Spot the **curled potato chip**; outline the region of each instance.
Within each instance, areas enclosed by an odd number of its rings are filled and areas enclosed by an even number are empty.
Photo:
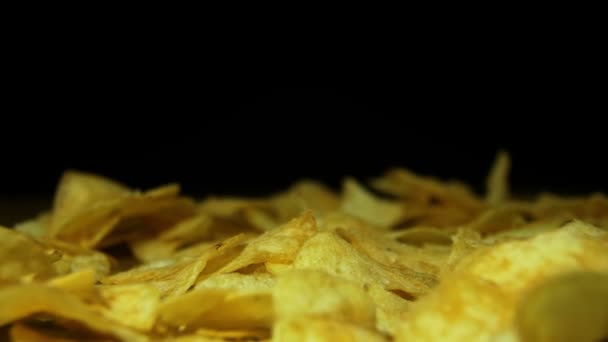
[[[513,309],[512,299],[503,293],[500,287],[490,282],[474,277],[463,275],[458,275],[445,280],[439,287],[428,296],[413,305],[411,310],[403,321],[396,334],[395,342],[418,341],[437,341],[441,340],[452,341],[492,341],[506,329],[508,329]]]
[[[372,330],[348,323],[318,318],[303,317],[299,318],[281,320],[273,326],[273,341],[308,341],[331,342],[335,341],[372,342],[384,342],[388,340],[382,335]]]
[[[123,325],[142,331],[150,331],[155,323],[161,294],[157,287],[149,284],[129,284],[127,285],[101,286],[97,288],[105,304],[100,310],[102,315]]]
[[[0,227],[0,284],[7,282],[14,282],[18,281],[24,277],[31,277],[44,280],[52,277],[57,274],[54,263],[62,257],[60,253],[38,242],[26,235],[6,228]]]
[[[223,289],[228,290],[251,291],[259,291],[271,289],[275,284],[275,279],[270,273],[255,273],[251,274],[231,273],[218,273],[212,275],[196,285],[195,289],[202,288]]]
[[[505,202],[509,197],[509,191],[508,176],[510,169],[510,159],[508,153],[504,151],[500,151],[497,155],[486,181],[486,202],[495,206]]]
[[[288,263],[292,261],[303,243],[317,231],[316,222],[313,216],[310,212],[305,212],[304,214],[275,229],[265,233],[251,241],[245,248],[241,254],[221,269],[220,273],[232,272],[251,265],[265,262],[284,263]]]
[[[59,289],[37,284],[29,284],[27,285],[13,285],[0,288],[0,326],[23,319],[33,314],[44,313],[77,322],[96,332],[114,336],[124,341],[149,341],[146,336],[110,321],[90,308],[77,297],[65,291]]]
[[[27,324],[17,323],[12,326],[10,330],[10,337],[12,342],[73,342],[84,341],[109,342],[114,341],[114,339],[103,335],[96,335],[92,333],[82,332],[77,332],[60,327],[54,326],[47,326],[40,324],[37,326],[33,324],[25,325]]]
[[[213,220],[209,215],[203,214],[199,214],[179,222],[172,227],[159,233],[158,235],[145,239],[140,239],[130,243],[131,249],[136,257],[142,261],[147,262],[170,257],[180,248],[202,240],[211,236],[211,229],[213,224]]]
[[[599,341],[608,337],[608,273],[580,272],[574,272],[561,275],[550,279],[534,289],[522,300],[517,311],[516,324],[521,342],[564,341],[577,341],[586,342]]]
[[[185,331],[190,331],[200,328],[233,329],[268,328],[273,321],[272,298],[270,291],[241,291],[206,288],[198,288],[183,295],[169,299],[163,302],[159,310],[160,320],[167,325]]]
[[[375,284],[389,290],[399,290],[413,297],[417,297],[426,293],[436,284],[436,279],[432,276],[407,269],[402,267],[390,266],[377,262],[357,249],[337,234],[330,232],[320,232],[308,240],[302,247],[293,263],[295,269],[310,269],[323,271],[335,276],[340,277],[361,284]]]
[[[303,316],[312,316],[322,318],[333,319],[344,322],[348,322],[373,329],[375,322],[375,305],[361,285],[344,280],[320,271],[304,270],[296,270],[279,276],[276,287],[272,290],[276,315],[284,319],[297,318]]]
[[[199,203],[179,195],[179,185],[172,184],[142,192],[98,176],[69,170],[61,180],[52,211],[18,225],[14,231],[0,228],[0,336],[20,341],[237,341],[244,340],[309,341],[532,341],[591,340],[605,337],[605,274],[608,270],[608,200],[604,194],[569,198],[545,195],[533,200],[510,198],[507,179],[510,164],[506,153],[499,154],[487,180],[486,199],[477,197],[466,185],[416,175],[404,169],[394,169],[372,182],[372,187],[387,197],[369,190],[350,177],[345,179],[341,195],[321,184],[307,180],[296,183],[286,191],[266,198],[208,198]]]
[[[521,241],[510,241],[491,246],[486,246],[478,249],[463,258],[456,266],[456,270],[466,272],[500,285],[505,291],[516,293],[536,284],[550,276],[565,272],[578,270],[601,271],[608,271],[608,234],[601,230],[576,220],[557,230],[540,234],[530,239]]]
[[[426,177],[418,176],[408,170],[402,169],[391,169],[381,177],[373,180],[371,185],[377,190],[418,203],[429,204],[439,203],[445,205],[458,207],[465,211],[477,212],[485,207],[479,198],[465,185],[456,182],[448,183],[443,183],[430,177]]]
[[[145,223],[148,227],[157,225],[164,226],[175,222],[193,214],[195,209],[194,204],[189,200],[176,197],[180,188],[175,185],[170,185],[151,190],[143,194],[130,190],[124,186],[108,179],[90,174],[68,170],[63,176],[58,187],[48,233],[49,236],[62,240],[76,243],[84,247],[92,247],[99,244],[108,245],[117,243],[126,240],[133,235],[133,230]],[[113,236],[109,235],[114,231]]]
[[[397,202],[378,198],[369,192],[360,184],[352,178],[348,178],[344,180],[343,189],[343,197],[341,207],[342,211],[371,223],[380,227],[389,228],[398,223],[405,220],[420,215],[419,211],[414,211],[410,213],[407,212],[402,204]]]

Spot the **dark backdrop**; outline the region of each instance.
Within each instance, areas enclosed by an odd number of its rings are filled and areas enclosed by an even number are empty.
[[[233,80],[230,85],[172,77],[154,78],[143,73],[126,76],[103,71],[80,75],[71,74],[57,83],[53,77],[40,76],[31,84],[24,82],[14,93],[17,106],[5,115],[0,174],[0,209],[7,225],[49,205],[50,197],[62,171],[71,168],[100,173],[138,188],[146,188],[172,181],[181,182],[185,192],[200,197],[211,194],[228,195],[263,195],[283,189],[295,180],[304,177],[317,178],[337,188],[343,175],[352,175],[364,180],[379,174],[390,166],[404,166],[421,173],[464,180],[482,191],[483,179],[498,149],[511,151],[513,161],[512,184],[519,193],[548,190],[564,193],[608,192],[604,126],[601,116],[606,107],[593,86],[551,76],[521,78],[507,71],[488,76],[444,75],[429,78],[421,77],[403,87],[381,87],[372,82],[319,88],[285,87],[266,87],[256,83]]]

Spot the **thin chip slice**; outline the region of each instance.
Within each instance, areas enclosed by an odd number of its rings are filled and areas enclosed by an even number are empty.
[[[513,309],[512,299],[505,295],[497,285],[474,277],[459,275],[445,280],[433,293],[417,302],[406,316],[397,332],[395,342],[401,342],[418,341],[422,342],[447,341],[495,341],[496,337],[509,327]]]
[[[505,201],[509,199],[509,190],[508,177],[510,169],[510,159],[508,153],[504,151],[500,151],[497,155],[486,181],[486,201],[490,204],[494,206],[504,203]]]
[[[171,257],[174,252],[182,246],[189,245],[209,237],[211,228],[213,223],[211,217],[205,214],[199,214],[178,223],[174,226],[148,239],[139,239],[130,243],[131,249],[136,257],[140,260],[146,262],[167,258]]]
[[[389,340],[384,336],[374,331],[356,325],[332,320],[306,317],[281,320],[274,325],[273,330],[273,341],[283,341],[306,342],[310,341],[321,342],[352,341],[353,342],[385,342]]]
[[[94,311],[81,301],[74,295],[59,289],[36,284],[15,286],[0,287],[0,326],[17,321],[36,313],[45,313],[78,322],[93,331],[114,336],[125,341],[143,342],[149,340],[146,336],[110,321]]]
[[[106,285],[149,283],[157,287],[161,293],[161,297],[166,297],[177,296],[184,293],[194,285],[199,276],[208,265],[216,258],[221,258],[224,253],[231,250],[245,239],[246,235],[240,234],[208,248],[199,255],[195,257],[185,257],[175,260],[176,259],[161,260],[109,276],[101,280]]]
[[[583,341],[588,342],[599,341],[608,336],[608,273],[582,272],[573,272],[549,279],[526,295],[519,306],[516,319],[519,335],[522,341]]]
[[[352,323],[364,327],[373,328],[375,324],[375,305],[360,284],[350,282],[320,271],[304,270],[297,270],[280,275],[273,291],[273,296],[276,315],[282,319],[293,319],[303,316],[311,316]]]
[[[579,270],[596,271],[608,271],[608,233],[602,230],[578,221],[574,221],[557,230],[541,234],[530,239],[519,241],[510,241],[491,246],[481,247],[463,258],[454,269],[458,271],[465,272],[500,285],[506,292],[515,294],[539,283],[551,276],[566,272]]]
[[[61,257],[61,253],[49,248],[26,235],[0,226],[0,284],[7,282],[16,282],[25,277],[33,278],[43,280],[48,279],[56,275],[57,271],[54,264]]]
[[[77,333],[54,326],[37,326],[32,324],[28,325],[20,323],[12,325],[10,329],[10,337],[12,342],[77,342],[81,341],[102,342],[112,342],[116,339],[111,338],[84,332]]]
[[[341,205],[341,210],[346,213],[364,220],[379,227],[385,228],[389,228],[400,222],[420,215],[420,212],[415,212],[407,213],[402,203],[383,199],[376,197],[368,191],[360,184],[355,180],[351,178],[346,178],[343,184],[343,197]]]
[[[149,284],[131,284],[127,285],[97,286],[97,288],[106,305],[99,310],[104,316],[121,324],[141,331],[150,331],[155,323],[161,294],[157,287]]]
[[[159,311],[161,323],[185,331],[192,331],[200,328],[235,329],[269,328],[273,320],[272,299],[270,291],[240,291],[205,288],[199,288],[178,297],[171,298],[163,302]]]
[[[219,272],[224,273],[232,272],[251,265],[265,262],[286,263],[290,263],[298,252],[302,244],[316,232],[316,222],[311,212],[305,212],[304,214],[273,230],[267,232],[250,242],[239,256],[231,262],[222,268]]]
[[[400,267],[392,267],[378,262],[361,252],[337,234],[330,232],[320,232],[306,242],[302,247],[293,263],[295,269],[311,269],[323,271],[335,276],[343,278],[363,285],[368,284],[376,284],[388,290],[400,290],[415,297],[425,294],[435,285],[436,281],[434,277]]]

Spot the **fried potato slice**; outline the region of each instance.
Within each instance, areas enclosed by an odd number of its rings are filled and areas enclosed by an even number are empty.
[[[232,272],[251,265],[268,262],[281,263],[288,263],[292,262],[299,250],[301,245],[317,231],[315,217],[308,211],[300,216],[291,220],[282,226],[267,232],[256,238],[250,242],[239,256],[222,268],[219,272],[224,273]]]
[[[511,163],[508,153],[504,151],[499,151],[486,180],[486,202],[494,206],[504,203],[509,199],[509,190],[508,177],[510,170]]]
[[[273,341],[283,341],[306,342],[310,341],[327,342],[341,341],[366,342],[382,342],[389,341],[384,336],[374,331],[355,325],[343,322],[318,318],[303,317],[292,319],[284,319],[275,324],[273,328]]]
[[[48,247],[24,234],[0,226],[0,284],[10,282],[17,282],[25,277],[32,279],[46,280],[58,274],[54,264],[55,262],[61,258],[61,254],[53,249]]]
[[[271,291],[263,290],[250,291],[246,290],[241,291],[206,288],[198,288],[183,295],[165,300],[161,305],[159,312],[161,322],[170,327],[178,328],[183,331],[192,331],[198,328],[233,329],[247,329],[270,328],[274,317]]]
[[[346,178],[343,184],[343,194],[341,206],[341,210],[346,213],[364,220],[379,227],[385,228],[389,228],[402,221],[416,217],[422,214],[418,211],[407,212],[403,204],[395,201],[378,198],[365,189],[362,185],[352,178]]]
[[[579,270],[598,271],[608,271],[608,234],[604,231],[579,221],[574,221],[557,230],[540,234],[527,240],[503,242],[494,246],[486,246],[479,248],[465,257],[456,265],[455,270],[468,273],[498,284],[506,291],[510,293],[518,293],[538,283],[551,276],[566,272]]]
[[[107,319],[93,310],[74,295],[59,289],[37,284],[29,284],[27,285],[13,285],[0,288],[0,326],[17,321],[38,313],[45,313],[77,322],[94,332],[114,336],[123,341],[148,341],[147,336],[117,324]]]
[[[587,342],[598,341],[608,336],[608,273],[586,272],[574,272],[560,275],[549,279],[530,291],[520,303],[517,311],[516,324],[518,332],[522,342],[535,341],[576,341]]]
[[[178,185],[170,185],[154,189],[142,194],[136,191],[132,191],[123,185],[102,177],[82,172],[69,171],[64,174],[59,184],[50,221],[48,236],[62,240],[79,244],[84,247],[92,247],[99,244],[106,245],[114,244],[126,240],[133,235],[133,229],[142,225],[142,221],[148,225],[165,226],[192,215],[195,209],[194,204],[190,200],[176,197],[179,191]],[[109,236],[115,229],[114,236]]]
[[[493,283],[476,277],[459,274],[444,280],[439,287],[428,296],[421,299],[413,305],[411,310],[406,316],[396,334],[395,342],[418,341],[422,342],[429,341],[495,341],[497,336],[503,334],[505,330],[509,329],[513,308],[512,299],[503,292],[500,287]]]
[[[102,283],[107,285],[128,284],[138,284],[147,283],[156,286],[160,291],[162,298],[181,295],[194,285],[199,276],[210,263],[214,259],[221,258],[225,252],[229,251],[241,243],[247,237],[243,234],[228,239],[223,242],[210,247],[199,255],[195,257],[184,257],[180,259],[172,259],[160,260],[156,262],[147,264],[122,272],[110,276],[102,279]]]
[[[347,241],[334,232],[319,232],[304,244],[293,263],[295,269],[310,269],[323,271],[335,276],[361,284],[376,284],[388,290],[400,290],[415,297],[425,294],[436,284],[436,279],[432,276],[407,269],[402,267],[388,266],[376,261],[358,250]]]
[[[369,328],[373,328],[375,324],[375,304],[360,284],[350,282],[320,271],[304,270],[296,270],[278,276],[276,288],[272,289],[276,315],[282,319],[295,319],[302,316],[307,316],[323,318],[346,322]]]

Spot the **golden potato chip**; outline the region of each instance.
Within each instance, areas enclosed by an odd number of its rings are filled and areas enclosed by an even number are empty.
[[[367,286],[366,291],[376,306],[376,329],[383,333],[394,335],[398,327],[405,318],[410,309],[412,302],[403,298],[397,294],[387,290],[377,285]]]
[[[324,185],[318,182],[310,180],[301,180],[294,184],[285,192],[271,198],[270,202],[280,221],[285,221],[294,217],[307,210],[311,210],[316,217],[339,209],[340,203],[340,197]]]
[[[31,324],[28,325],[24,324],[18,323],[13,325],[10,330],[10,337],[12,342],[77,342],[81,341],[104,342],[111,342],[116,340],[112,338],[105,336],[84,332],[79,332],[77,333],[72,330],[62,329],[61,327],[53,326],[46,326],[43,324]]]
[[[47,286],[58,288],[70,293],[88,302],[101,302],[102,298],[94,286],[96,280],[95,277],[95,271],[92,269],[83,269],[72,273],[54,278],[46,282]]]
[[[265,198],[208,198],[198,203],[180,195],[179,185],[171,184],[142,192],[93,174],[66,171],[59,185],[52,211],[17,225],[14,230],[0,228],[0,338],[22,341],[270,341],[493,341],[506,342],[527,341],[598,340],[606,336],[608,252],[608,198],[600,193],[578,198],[547,195],[524,200],[510,194],[508,180],[510,161],[506,152],[500,152],[486,181],[486,198],[480,198],[465,184],[419,176],[404,169],[393,169],[371,182],[373,192],[352,178],[345,178],[341,194],[310,179],[297,182],[285,191]]]
[[[399,290],[413,297],[417,297],[426,293],[435,285],[436,279],[431,276],[401,267],[385,265],[374,260],[365,254],[359,251],[336,233],[328,232],[320,232],[308,240],[302,247],[293,263],[295,269],[310,269],[324,271],[332,275],[361,284],[375,284],[389,290]]]
[[[258,291],[270,289],[275,285],[276,280],[270,273],[255,273],[251,274],[231,273],[220,273],[218,274],[213,274],[196,285],[196,289],[203,288],[248,291]]]
[[[390,232],[387,236],[403,243],[418,246],[429,244],[450,245],[452,242],[451,237],[452,233],[446,229],[440,229],[432,227],[420,226]]]
[[[112,268],[112,260],[105,254],[99,251],[85,248],[58,240],[54,240],[46,239],[45,242],[49,247],[59,253],[62,257],[53,264],[60,275],[87,269],[91,269],[95,271],[95,280],[99,280],[110,273]]]
[[[259,291],[241,291],[206,288],[198,288],[183,295],[168,299],[163,302],[159,311],[160,319],[164,324],[178,328],[184,331],[191,331],[197,328],[235,329],[269,328],[273,320],[272,297],[270,291],[266,290]]]
[[[47,279],[57,274],[54,263],[61,258],[61,253],[47,247],[24,234],[6,228],[0,227],[0,283],[19,281],[23,277],[31,277],[42,280]]]
[[[304,270],[297,270],[285,273],[278,277],[277,284],[273,291],[273,297],[276,315],[282,319],[295,319],[302,316],[307,316],[338,320],[342,322],[348,322],[368,328],[373,328],[375,324],[375,305],[360,284],[352,283],[320,271]]]
[[[42,213],[38,217],[24,221],[15,225],[14,229],[19,232],[23,233],[37,240],[40,240],[44,238],[48,231],[48,227],[50,223],[51,216],[50,213]]]
[[[219,272],[223,273],[232,272],[251,265],[265,262],[288,263],[293,260],[301,245],[316,232],[316,221],[310,212],[305,212],[304,214],[273,230],[267,232],[250,242],[239,256],[231,262],[222,268]]]
[[[162,297],[175,296],[185,293],[188,289],[194,285],[197,279],[211,260],[219,256],[221,257],[222,253],[229,250],[243,241],[246,235],[238,235],[209,248],[199,255],[195,257],[184,257],[180,259],[169,259],[161,260],[109,276],[101,280],[103,284],[109,285],[149,283],[157,287],[160,291]]]
[[[368,191],[360,184],[352,178],[346,178],[343,184],[343,197],[341,205],[341,210],[346,213],[364,220],[379,227],[389,228],[400,222],[420,215],[421,213],[418,211],[407,212],[402,204],[397,202],[383,199],[376,197]]]
[[[145,193],[133,192],[124,186],[105,178],[81,172],[69,171],[64,174],[57,191],[49,229],[49,236],[62,240],[77,243],[84,247],[90,247],[100,244],[109,245],[126,240],[131,235],[134,226],[141,226],[142,219],[147,224],[157,224],[164,225],[174,223],[178,220],[192,215],[195,209],[194,204],[189,200],[176,197],[179,189],[175,184],[151,190]],[[113,237],[107,236],[116,229]]]
[[[199,214],[179,222],[172,227],[159,233],[159,234],[148,239],[141,239],[131,243],[131,249],[137,258],[142,261],[147,262],[171,257],[174,252],[181,247],[200,241],[210,236],[210,230],[213,224],[212,219],[209,215],[203,214]]]
[[[420,341],[493,341],[509,327],[513,309],[512,299],[503,293],[500,287],[490,282],[473,277],[462,275],[458,275],[445,280],[439,287],[428,296],[421,299],[413,305],[411,310],[406,316],[396,334],[395,342]]]
[[[388,237],[378,233],[373,229],[362,227],[352,227],[348,228],[338,228],[335,232],[342,238],[347,241],[353,246],[376,261],[388,266],[402,268],[411,270],[425,274],[430,278],[439,273],[442,266],[447,260],[447,255],[440,256],[426,253],[425,249],[400,243]]]
[[[299,318],[281,320],[273,326],[273,341],[288,341],[301,342],[308,341],[329,342],[342,341],[365,342],[384,342],[389,341],[384,336],[374,331],[355,325],[343,322],[318,318],[303,317]]]
[[[499,205],[509,199],[509,190],[508,177],[510,170],[510,159],[508,154],[504,151],[500,151],[497,155],[493,165],[486,181],[486,202],[494,206]]]
[[[148,341],[148,337],[120,325],[115,324],[94,311],[72,294],[59,289],[36,284],[16,285],[0,287],[0,326],[20,320],[37,313],[45,313],[62,318],[71,320],[79,323],[91,330],[99,333],[111,335],[125,341]]]
[[[558,276],[550,279],[531,291],[520,303],[517,314],[516,323],[521,341],[590,341],[599,341],[608,336],[608,273],[580,272],[574,272]]]
[[[379,191],[403,198],[417,203],[432,204],[439,204],[459,207],[466,211],[472,211],[476,212],[486,207],[481,201],[467,186],[457,182],[443,183],[430,177],[422,177],[404,169],[391,169],[381,177],[372,181],[372,186]]]
[[[528,240],[503,242],[494,246],[486,246],[478,249],[463,258],[456,266],[456,270],[468,273],[498,284],[506,291],[510,293],[516,293],[536,284],[549,277],[561,273],[578,270],[599,271],[608,271],[608,233],[579,221],[574,221],[557,230],[540,234]]]
[[[129,284],[127,285],[99,286],[97,288],[106,305],[100,309],[102,315],[123,325],[142,331],[147,331],[151,330],[155,322],[160,301],[160,292],[157,287],[149,284]]]

